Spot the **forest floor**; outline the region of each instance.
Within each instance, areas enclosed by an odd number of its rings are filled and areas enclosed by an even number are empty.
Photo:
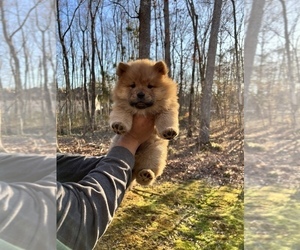
[[[214,121],[212,125],[212,147],[200,150],[196,146],[196,137],[187,139],[185,131],[181,131],[181,135],[169,145],[169,158],[164,173],[153,186],[149,187],[136,186],[133,190],[128,191],[109,229],[97,245],[97,249],[166,249],[276,249],[300,249],[300,180],[300,131],[299,126],[293,126],[288,122],[282,120],[270,125],[267,120],[257,119],[246,123],[244,144],[244,130],[232,125],[226,125],[221,121]],[[62,151],[92,155],[105,155],[112,133],[107,129],[88,138],[72,137],[59,137],[60,146]]]
[[[291,124],[288,119],[278,119],[271,124],[266,120],[257,120],[246,122],[245,133],[245,194],[244,198],[245,214],[244,224],[245,230],[245,249],[300,249],[300,175],[300,117],[298,116],[297,126]]]
[[[215,122],[211,137],[213,146],[199,150],[196,145],[197,139],[197,134],[192,138],[186,138],[186,131],[181,131],[181,135],[169,144],[169,155],[166,168],[163,174],[152,186],[144,187],[138,185],[126,193],[125,197],[111,225],[106,233],[99,242],[96,249],[132,249],[137,250],[170,249],[240,249],[243,245],[243,165],[244,160],[243,141],[243,130],[235,126],[225,126],[221,123]],[[90,155],[102,155],[106,154],[110,140],[113,135],[109,128],[103,128],[92,135],[78,136],[58,136],[59,149],[63,152]]]
[[[170,142],[167,166],[162,176],[158,178],[158,181],[185,181],[199,179],[205,179],[212,184],[221,185],[229,184],[236,186],[243,186],[243,163],[244,159],[243,142],[243,130],[236,127],[224,128],[220,127],[211,132],[212,147],[199,150],[196,145],[197,139],[197,134],[192,138],[186,138],[186,131],[181,131],[180,136]],[[113,137],[113,133],[107,128],[89,135],[82,136],[78,135],[66,136],[58,136],[58,144],[61,151],[65,153],[80,154],[98,156],[106,154],[108,150],[111,138]]]
[[[124,200],[107,232],[97,245],[97,249],[146,249],[244,249],[300,249],[300,171],[300,124],[300,115],[297,122],[298,126],[294,126],[284,120],[273,125],[261,119],[246,122],[244,141],[244,130],[234,125],[226,124],[222,121],[213,121],[211,135],[212,147],[199,150],[196,146],[196,133],[194,138],[186,138],[186,131],[181,131],[180,136],[170,143],[167,166],[162,176],[150,187],[137,186],[126,193]],[[88,155],[103,155],[107,153],[108,147],[113,134],[109,128],[105,126],[92,134],[74,134],[70,136],[58,136],[58,142],[61,152]],[[45,137],[29,133],[21,136],[13,135],[2,135],[2,144],[8,152],[23,153],[34,153],[51,154],[55,153],[56,145],[54,136]]]

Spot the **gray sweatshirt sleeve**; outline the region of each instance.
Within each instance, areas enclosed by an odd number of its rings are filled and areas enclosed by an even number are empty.
[[[56,244],[56,201],[55,197],[56,191],[56,160],[55,156],[32,155],[12,153],[0,153],[0,249],[10,249],[53,250]]]
[[[81,164],[85,169],[89,168],[83,165],[89,164],[91,169],[82,179],[77,182],[57,182],[57,239],[64,244],[72,249],[93,249],[100,237],[104,234],[123,198],[131,179],[131,170],[134,164],[134,156],[126,148],[120,147],[113,147],[107,156],[100,159],[95,158],[96,165],[92,166],[92,159],[89,159],[85,164]]]

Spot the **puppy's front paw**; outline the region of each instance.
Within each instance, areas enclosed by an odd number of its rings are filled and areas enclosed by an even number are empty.
[[[127,131],[124,125],[125,124],[123,124],[120,122],[114,122],[111,126],[113,130],[116,134],[125,134]]]
[[[176,137],[177,136],[177,132],[171,128],[168,129],[164,131],[163,130],[162,137],[165,139],[170,140]]]
[[[139,184],[144,185],[148,185],[152,183],[155,179],[155,175],[153,171],[150,169],[144,169],[140,170],[137,174],[136,180]]]

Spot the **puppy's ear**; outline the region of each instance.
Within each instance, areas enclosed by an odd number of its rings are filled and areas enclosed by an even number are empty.
[[[123,73],[125,73],[130,66],[128,64],[121,62],[120,62],[117,68],[116,74],[120,77]]]
[[[163,75],[166,75],[168,73],[168,69],[166,65],[163,61],[159,61],[154,65],[154,69]]]

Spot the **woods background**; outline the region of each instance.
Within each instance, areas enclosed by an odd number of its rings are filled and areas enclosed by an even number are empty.
[[[244,13],[242,1],[226,1],[222,7],[222,1],[216,1],[219,5],[219,11],[214,16],[221,21],[219,25],[212,31],[214,3],[210,2],[194,1],[150,1],[120,1],[57,1],[57,7],[59,43],[58,50],[58,129],[59,133],[69,133],[73,131],[94,129],[98,126],[106,126],[111,103],[110,98],[110,92],[116,80],[116,67],[119,62],[134,60],[140,58],[150,58],[154,60],[165,60],[169,67],[171,77],[178,83],[181,127],[188,130],[187,134],[190,138],[193,134],[200,135],[200,114],[208,110],[213,112],[215,117],[221,118],[224,125],[229,122],[241,125],[242,103],[242,91],[243,71],[242,66],[244,33],[243,24]],[[214,74],[214,83],[205,95],[212,98],[212,105],[201,102],[206,83],[206,74],[210,71]],[[209,54],[212,59],[216,58],[216,70],[214,71],[214,59],[209,67],[208,53],[210,41],[215,41],[219,51]],[[209,116],[203,127],[208,127]]]
[[[181,129],[187,130],[187,137],[198,136],[198,143],[209,143],[210,119],[217,119],[222,127],[232,123],[241,127],[243,123],[244,103],[244,93],[246,98],[245,114],[261,121],[264,125],[283,122],[295,125],[296,121],[295,113],[298,109],[300,73],[298,50],[299,34],[297,29],[299,16],[294,10],[299,7],[292,1],[262,1],[258,8],[250,2],[238,1],[218,1],[220,10],[214,14],[214,1],[113,1],[67,1],[57,0],[56,3],[45,1],[31,1],[27,4],[14,1],[9,2],[2,1],[0,6],[2,15],[1,30],[3,37],[1,41],[1,90],[2,134],[21,133],[38,125],[46,129],[48,121],[54,121],[56,116],[58,134],[86,133],[106,126],[111,105],[110,93],[116,79],[115,70],[119,62],[148,57],[154,60],[165,60],[170,68],[170,76],[178,83],[180,108]],[[244,59],[245,30],[244,23],[248,25],[251,7],[258,9],[265,8],[260,34],[249,35],[249,49],[253,38],[257,37],[257,54],[253,60],[254,65],[251,85],[247,76],[253,71]],[[208,45],[216,43],[216,53],[210,53]],[[220,20],[220,24],[216,26],[216,32],[212,29],[214,18]],[[37,13],[48,11],[50,16],[43,17]],[[32,114],[38,117],[40,122],[32,121]],[[244,70],[244,61],[249,70]],[[253,24],[259,20],[254,18]],[[54,101],[56,92],[56,108]],[[15,11],[9,12],[10,7]],[[244,86],[244,72],[246,77]]]
[[[0,0],[0,152],[46,154],[55,155],[58,141],[64,152],[77,153],[88,155],[106,154],[112,133],[108,125],[108,118],[111,106],[110,94],[116,80],[116,67],[119,62],[145,58],[156,60],[165,60],[170,69],[170,75],[178,84],[178,96],[180,104],[180,136],[170,143],[167,166],[159,185],[133,193],[120,210],[120,218],[103,239],[99,247],[116,245],[120,250],[140,243],[141,249],[165,248],[167,243],[171,249],[235,249],[248,246],[252,249],[276,249],[281,246],[290,249],[299,249],[299,175],[300,150],[299,109],[300,93],[299,30],[300,6],[297,0],[169,0],[135,1],[115,0],[22,0]],[[128,210],[137,212],[128,216]],[[130,229],[133,219],[136,223]],[[24,175],[20,172],[19,180]]]

